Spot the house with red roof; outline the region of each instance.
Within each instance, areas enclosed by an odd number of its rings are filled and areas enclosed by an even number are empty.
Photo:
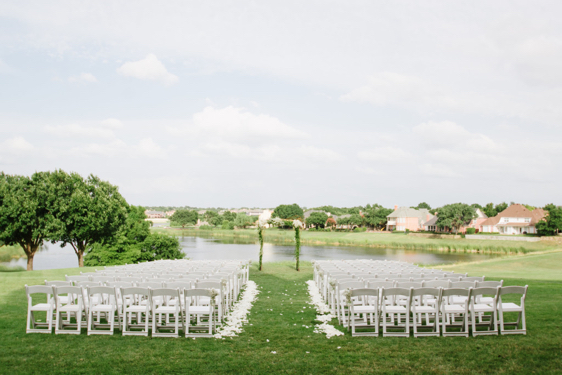
[[[494,217],[489,218],[480,224],[480,232],[489,233],[497,233],[510,235],[517,234],[537,234],[535,225],[546,216],[546,211],[540,208],[537,208],[531,211],[521,204],[514,204]]]

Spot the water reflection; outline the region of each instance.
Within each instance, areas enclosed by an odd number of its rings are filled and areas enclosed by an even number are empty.
[[[436,264],[483,260],[499,256],[497,255],[486,255],[471,253],[457,253],[420,251],[397,249],[384,249],[367,247],[325,246],[301,246],[301,260],[326,259],[379,259],[398,260],[421,264]],[[180,237],[180,242],[187,257],[195,260],[206,259],[247,259],[258,260],[259,250],[258,244],[248,240],[238,239],[234,241],[222,239],[215,239],[196,237]],[[264,262],[290,260],[294,260],[294,245],[264,243]]]
[[[436,264],[483,260],[499,256],[499,255],[486,255],[471,253],[457,253],[421,251],[394,249],[385,249],[365,247],[325,246],[301,246],[301,260],[325,259],[379,259],[398,260],[421,264]],[[193,260],[210,259],[251,259],[257,262],[259,254],[258,244],[251,240],[245,239],[218,239],[195,237],[179,237],[180,243],[186,256]],[[63,248],[58,244],[46,243],[36,254],[34,258],[34,270],[40,270],[79,267],[77,258],[70,244]],[[264,247],[264,262],[273,261],[290,261],[294,259],[294,245],[290,245],[266,243]],[[5,265],[26,267],[26,258],[25,257],[3,264]]]

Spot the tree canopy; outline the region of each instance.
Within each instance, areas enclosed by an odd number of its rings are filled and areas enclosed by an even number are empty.
[[[364,219],[366,223],[374,228],[383,228],[386,224],[387,220],[387,216],[393,212],[393,209],[388,209],[378,205],[366,208],[364,212]]]
[[[150,233],[149,222],[145,221],[144,208],[139,206],[129,206],[125,223],[115,237],[92,245],[88,250],[86,254],[84,263],[88,266],[115,265],[137,263],[143,261],[151,261],[161,259],[182,259],[185,255],[181,250],[178,239],[167,235]]]
[[[431,206],[429,204],[425,202],[422,202],[417,205],[417,206],[411,208],[420,209],[424,209],[431,210]]]
[[[20,244],[27,257],[27,270],[33,270],[33,261],[35,253],[45,240],[48,240],[53,230],[53,218],[49,210],[51,203],[57,199],[53,187],[49,172],[36,172],[31,177],[15,175],[7,175],[0,171],[0,241],[8,245]]]
[[[236,218],[234,221],[234,226],[235,226],[239,228],[245,228],[248,226],[253,224],[258,218],[257,216],[248,216],[246,213],[242,212],[237,214]]]
[[[537,233],[542,236],[549,235],[556,235],[562,231],[562,208],[558,207],[553,204],[547,204],[544,208],[548,213],[544,219],[540,221],[536,225]]]
[[[476,213],[475,208],[466,204],[462,203],[456,203],[442,206],[438,212],[438,219],[435,225],[441,228],[450,228],[455,230],[455,233],[458,233],[459,228],[463,226],[468,225],[472,219],[476,218]]]
[[[118,191],[117,187],[91,174],[85,180],[77,173],[68,174],[60,170],[51,175],[58,185],[57,192],[58,196],[55,204],[51,208],[56,229],[50,239],[53,243],[57,241],[62,242],[61,247],[70,244],[76,253],[80,267],[84,266],[83,258],[86,249],[96,243],[101,243],[112,240],[125,222],[127,215],[128,204]]]
[[[180,225],[183,229],[187,225],[191,224],[193,225],[197,223],[198,217],[198,212],[194,210],[190,210],[178,209],[174,213],[170,218],[171,223],[174,225]]]
[[[288,220],[302,219],[304,215],[303,209],[295,203],[291,205],[280,205],[275,208],[272,214],[272,218],[278,217],[282,219],[290,219]]]
[[[312,225],[318,228],[324,228],[329,216],[324,212],[312,212],[308,218],[306,218],[305,223],[310,226]]]

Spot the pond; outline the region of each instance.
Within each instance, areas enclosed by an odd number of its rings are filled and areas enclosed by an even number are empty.
[[[384,249],[367,247],[333,246],[326,245],[322,246],[301,246],[301,260],[326,259],[380,259],[397,260],[426,265],[435,264],[453,263],[463,261],[478,261],[497,257],[500,255],[468,253],[431,252],[431,251],[395,249]],[[180,243],[187,257],[194,260],[207,259],[251,259],[257,262],[259,254],[259,245],[251,241],[229,240],[185,236],[187,237],[179,237]],[[37,270],[78,267],[78,263],[76,255],[69,244],[63,249],[57,244],[48,243],[37,253],[34,259],[34,269]],[[275,261],[290,261],[294,259],[294,246],[280,244],[264,243],[264,262]],[[6,265],[26,267],[26,257],[4,264]]]

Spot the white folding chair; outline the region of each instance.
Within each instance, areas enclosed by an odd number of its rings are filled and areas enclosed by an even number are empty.
[[[528,286],[514,286],[500,287],[498,299],[498,310],[501,334],[503,335],[508,334],[526,334],[525,304],[525,302]],[[521,295],[519,305],[512,302],[503,302],[503,296],[507,295],[512,294]],[[518,319],[514,322],[505,322],[504,313],[514,312],[518,314]],[[514,326],[514,329],[506,329],[505,326]]]
[[[185,337],[212,337],[213,333],[213,317],[214,303],[210,303],[206,305],[199,304],[198,300],[201,297],[213,297],[213,292],[208,289],[184,289],[185,307]],[[208,322],[207,326],[203,325],[204,318],[208,318]],[[191,326],[192,319],[190,318],[193,314],[193,318],[194,326]],[[208,329],[208,333],[202,333],[200,332]],[[190,330],[197,331],[194,333],[190,333]]]
[[[55,330],[55,334],[81,334],[82,322],[82,317],[84,312],[84,308],[82,299],[82,290],[80,287],[70,286],[52,286],[56,309]],[[75,314],[76,323],[71,323],[71,315]],[[66,314],[67,319],[64,322],[62,318],[62,313]],[[65,329],[68,327],[76,329]]]
[[[88,335],[96,334],[107,335],[113,335],[115,326],[116,324],[120,329],[120,318],[117,303],[117,296],[115,287],[99,286],[87,287],[87,293],[89,302],[88,321]],[[94,321],[93,316],[94,313],[98,314],[98,322]],[[102,323],[100,319],[100,315],[104,316],[106,323]],[[117,314],[117,323],[115,320]]]
[[[168,300],[173,299],[179,300],[181,298],[179,289],[159,288],[161,289],[149,289],[150,291],[152,304],[151,308],[152,312],[152,337],[179,337],[179,328],[182,323],[182,313],[181,304],[178,303],[171,305],[167,303]],[[161,303],[156,301],[161,298]],[[159,319],[155,318],[158,313]],[[165,319],[161,319],[164,314]],[[169,332],[172,328],[174,332]]]
[[[483,287],[481,288],[476,288],[472,289],[470,305],[472,328],[472,336],[485,335],[498,335],[497,314],[497,301],[499,288],[489,288]],[[479,302],[484,298],[491,298],[491,304]],[[486,330],[477,330],[477,326],[482,327],[480,326],[486,327]]]
[[[441,318],[442,332],[443,336],[469,336],[469,311],[470,299],[472,288],[467,289],[457,288],[442,289],[441,302]],[[450,328],[455,327],[460,328],[460,331],[447,331],[447,326]],[[460,323],[456,322],[457,317],[463,318]],[[454,302],[457,301],[461,301],[462,298],[465,302],[464,304]]]
[[[150,292],[148,288],[132,287],[120,287],[120,293],[122,302],[123,322],[123,326],[122,335],[127,335],[148,336],[149,332],[150,311],[152,305]],[[144,330],[135,330],[143,327],[144,327]],[[137,328],[134,330],[130,328]]]
[[[411,308],[413,323],[413,333],[414,337],[427,336],[440,336],[439,321],[439,310],[441,295],[441,288],[424,288],[416,288],[412,290],[412,301]],[[419,331],[420,328],[431,328],[431,331]],[[424,326],[423,323],[422,314],[425,314],[426,323]]]
[[[39,285],[33,286],[29,286],[25,285],[27,298],[28,302],[27,317],[26,333],[51,333],[53,325],[53,314],[55,306],[50,297],[53,292],[53,288],[50,286]],[[46,302],[33,303],[33,294],[44,294]],[[39,321],[35,319],[35,312],[46,312],[46,319],[45,323]]]
[[[223,307],[225,296],[223,288],[223,283],[220,281],[208,281],[206,280],[195,283],[195,288],[200,289],[214,289],[219,293],[215,298],[215,307],[216,316],[215,325],[222,325],[223,311]],[[211,298],[204,297],[200,297],[199,301],[202,305],[208,300],[211,304]]]
[[[363,288],[364,289],[352,289],[350,294],[349,315],[352,336],[379,336],[379,290]],[[359,327],[363,330],[360,332],[356,332],[356,327]],[[360,304],[353,302],[354,298],[362,303]],[[365,329],[374,329],[374,331],[362,331]]]
[[[381,307],[381,315],[383,330],[383,337],[391,336],[404,337],[408,337],[410,333],[410,307],[412,290],[403,288],[381,288],[381,299],[380,303]],[[388,329],[399,329],[404,331],[388,331]],[[398,304],[399,299],[406,302],[403,304]],[[404,315],[404,324],[402,324],[401,315]],[[394,321],[394,314],[398,317]],[[389,325],[390,322],[393,325]]]

